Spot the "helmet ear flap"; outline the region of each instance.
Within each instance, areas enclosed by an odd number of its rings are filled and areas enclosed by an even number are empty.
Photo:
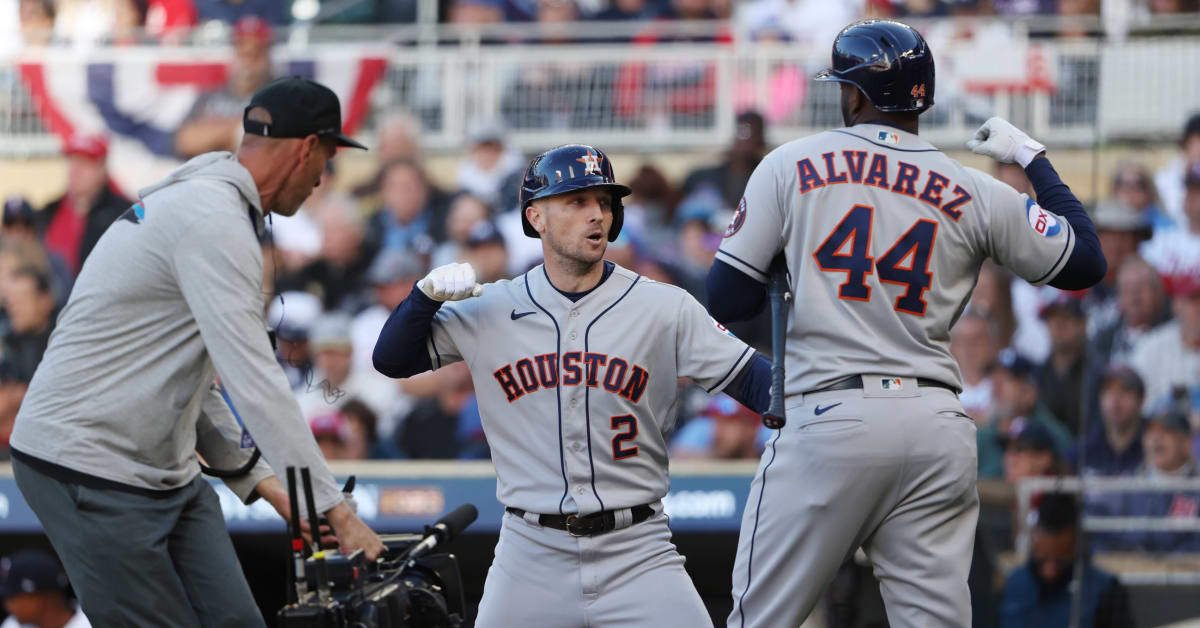
[[[623,204],[621,198],[614,194],[611,207],[612,217],[612,222],[609,230],[608,237],[608,242],[614,242],[620,234],[623,224]]]

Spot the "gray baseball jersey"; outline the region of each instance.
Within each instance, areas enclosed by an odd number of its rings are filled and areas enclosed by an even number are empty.
[[[1011,187],[978,170],[962,166],[919,137],[888,126],[870,124],[829,131],[783,145],[768,155],[753,173],[716,258],[763,282],[772,257],[785,251],[794,298],[789,325],[786,366],[788,395],[818,389],[853,374],[885,372],[933,379],[961,388],[961,376],[949,349],[949,332],[971,295],[981,263],[989,257],[1037,286],[1052,280],[1065,265],[1075,241],[1069,224]]]
[[[497,495],[500,503],[534,513],[589,513],[657,502],[668,490],[666,433],[672,429],[677,400],[677,378],[688,377],[711,394],[721,391],[755,353],[715,322],[695,299],[679,288],[649,280],[617,265],[605,282],[575,302],[551,286],[541,265],[515,279],[488,284],[481,296],[444,304],[434,319],[428,349],[435,369],[461,359],[469,364],[498,479]]]

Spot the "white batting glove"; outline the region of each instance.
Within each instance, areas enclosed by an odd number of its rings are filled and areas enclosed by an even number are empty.
[[[417,285],[428,297],[437,301],[455,301],[482,295],[484,287],[477,283],[475,272],[468,263],[453,263],[433,269],[426,277],[419,281]]]
[[[1002,163],[1017,163],[1024,168],[1039,154],[1045,150],[1045,146],[1033,139],[1004,119],[992,117],[981,126],[967,145],[974,153],[989,156]]]

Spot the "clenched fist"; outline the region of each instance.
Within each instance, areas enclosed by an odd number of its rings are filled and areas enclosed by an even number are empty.
[[[428,297],[437,301],[456,301],[475,296],[479,296],[483,293],[484,287],[476,282],[475,271],[468,263],[452,263],[434,269],[424,278],[416,284]]]
[[[1019,163],[1024,169],[1039,154],[1045,150],[1045,146],[1033,139],[1004,119],[993,117],[986,121],[976,132],[973,138],[967,142],[967,147],[977,154],[990,156],[1002,163]]]

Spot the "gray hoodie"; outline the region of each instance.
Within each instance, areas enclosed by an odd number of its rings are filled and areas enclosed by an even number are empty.
[[[317,511],[325,512],[343,499],[274,357],[263,320],[262,257],[257,235],[263,228],[262,202],[250,173],[228,152],[198,155],[158,183],[139,192],[140,200],[105,232],[82,269],[17,416],[10,444],[19,452],[82,473],[136,487],[165,491],[189,483],[199,472],[197,452],[213,467],[236,468],[249,458],[240,441],[241,430],[212,382],[218,374],[251,435],[271,465],[311,468]],[[226,482],[244,500],[251,499],[253,486],[273,473],[262,460],[248,476]]]

